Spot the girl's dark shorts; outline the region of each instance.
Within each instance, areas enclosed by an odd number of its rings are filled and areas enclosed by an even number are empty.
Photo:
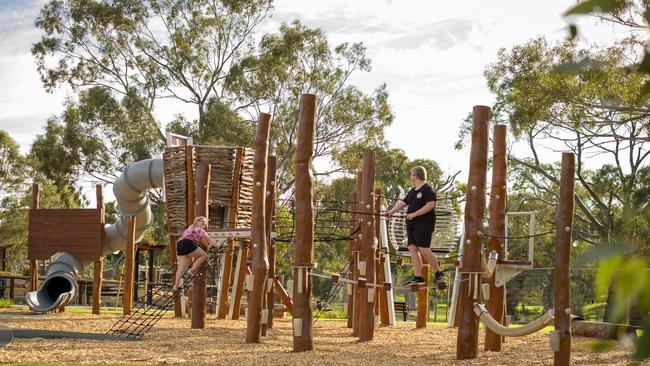
[[[418,247],[429,248],[431,245],[432,236],[434,229],[434,225],[422,225],[421,223],[417,223],[407,222],[407,233],[408,245],[415,245]]]
[[[179,240],[176,244],[176,249],[177,255],[181,256],[185,256],[190,254],[195,251],[198,247],[192,240],[186,239],[182,239],[184,240]]]

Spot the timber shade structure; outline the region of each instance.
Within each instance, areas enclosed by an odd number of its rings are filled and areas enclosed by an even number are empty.
[[[193,178],[188,176],[187,162],[192,161],[192,171],[196,173],[198,165],[207,164],[211,165],[209,195],[208,199],[209,209],[210,227],[215,228],[219,227],[230,226],[224,209],[233,206],[232,198],[233,196],[232,187],[239,187],[238,201],[234,204],[237,208],[236,227],[249,228],[252,211],[253,168],[252,164],[253,154],[253,149],[244,148],[240,174],[236,178],[236,165],[237,147],[219,147],[195,145],[197,146],[183,146],[167,147],[163,155],[166,200],[169,235],[179,237],[188,225],[188,210],[189,192],[193,194]]]

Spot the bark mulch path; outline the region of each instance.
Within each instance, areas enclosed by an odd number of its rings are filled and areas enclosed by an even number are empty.
[[[426,329],[414,330],[414,323],[399,323],[397,327],[379,328],[372,342],[360,343],[350,334],[343,321],[318,321],[314,328],[314,352],[292,353],[291,323],[289,319],[277,320],[262,344],[245,344],[245,321],[208,320],[204,330],[190,329],[190,320],[165,317],[140,341],[109,341],[62,339],[17,339],[8,347],[0,351],[0,363],[130,364],[145,365],[161,364],[228,365],[466,365],[553,365],[553,352],[549,349],[548,335],[536,334],[521,338],[509,338],[503,346],[503,352],[482,352],[483,331],[481,331],[478,359],[459,362],[455,361],[456,329],[429,325]],[[0,312],[0,323],[9,327],[104,333],[118,319],[119,315],[100,315],[66,313],[52,314],[46,317],[4,317]],[[630,363],[630,350],[618,344],[608,351],[597,353],[591,350],[592,339],[573,337],[572,360],[574,365],[625,365]]]

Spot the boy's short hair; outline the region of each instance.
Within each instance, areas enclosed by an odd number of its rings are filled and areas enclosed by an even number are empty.
[[[422,166],[416,166],[411,169],[411,174],[415,176],[419,179],[423,181],[426,181],[427,177],[426,169]]]

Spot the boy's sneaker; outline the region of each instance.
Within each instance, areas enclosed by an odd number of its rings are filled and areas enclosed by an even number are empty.
[[[414,277],[414,278],[407,282],[403,284],[403,287],[407,287],[412,285],[415,284],[422,284],[427,283],[420,277]]]
[[[444,281],[445,277],[445,274],[443,272],[439,271],[437,273],[436,271],[434,278],[434,282],[440,282]]]

